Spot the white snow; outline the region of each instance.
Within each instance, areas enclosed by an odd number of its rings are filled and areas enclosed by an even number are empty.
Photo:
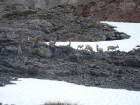
[[[0,87],[0,102],[3,104],[7,104],[12,105],[10,104],[21,105],[41,105],[46,102],[63,102],[76,103],[79,105],[140,105],[140,91],[131,91],[123,89],[106,89],[94,87],[90,87],[79,85],[69,83],[60,81],[47,80],[31,79],[26,79],[20,78],[19,81],[15,81],[13,82],[17,84],[15,85],[7,85],[4,87]],[[99,46],[104,48],[105,49],[106,49],[108,45],[119,45],[119,50],[124,51],[128,51],[135,47],[136,45],[140,45],[140,23],[124,23],[110,22],[106,22],[110,24],[118,27],[117,30],[121,32],[125,32],[126,34],[131,35],[131,38],[129,39],[118,41],[98,42],[76,42],[72,42],[72,46],[76,49],[78,44],[88,44],[86,43],[93,45],[93,47],[94,51],[96,47],[96,43],[98,43]],[[57,42],[57,45],[64,45],[68,44],[68,42],[62,43],[64,42]]]
[[[94,51],[96,51],[96,44],[97,44],[105,50],[103,51],[107,51],[107,46],[111,46],[109,45],[113,46],[111,45],[116,46],[118,44],[120,52],[121,51],[125,51],[127,52],[133,49],[134,48],[136,48],[136,45],[140,45],[140,23],[128,23],[112,22],[101,22],[103,23],[107,23],[114,26],[119,27],[114,29],[118,30],[117,31],[126,33],[127,34],[131,36],[129,39],[119,40],[112,41],[108,41],[92,42],[72,42],[71,45],[73,48],[77,49],[77,45],[86,45],[88,44],[92,46]],[[56,44],[57,46],[62,45],[66,45],[70,42],[57,42]]]
[[[13,81],[17,84],[15,85],[8,85],[4,87],[0,87],[0,102],[2,102],[4,104],[26,105],[40,105],[46,102],[63,102],[76,103],[79,105],[140,105],[140,91],[131,91],[120,89],[105,89],[94,87],[89,87],[80,85],[76,85],[71,83],[68,83],[60,81],[43,80],[35,79],[25,79],[21,78],[20,81]]]

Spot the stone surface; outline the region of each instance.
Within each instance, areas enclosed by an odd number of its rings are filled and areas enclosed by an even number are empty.
[[[47,10],[51,8],[55,7],[59,5],[66,4],[72,4],[76,6],[73,8],[75,16],[76,15],[82,15],[84,17],[88,17],[92,15],[92,18],[94,18],[99,21],[101,20],[104,21],[112,21],[129,22],[140,22],[140,2],[139,0],[40,0],[11,0],[5,0],[1,1],[10,4],[21,4],[34,8],[38,8]],[[68,10],[68,8],[66,9],[65,7],[65,10]]]
[[[140,90],[140,84],[139,80],[140,76],[140,52],[139,48],[128,52],[115,51],[111,52],[105,52],[101,53],[95,52],[91,54],[84,50],[76,50],[71,47],[67,46],[50,46],[43,42],[56,39],[58,41],[69,41],[67,40],[76,41],[92,41],[115,40],[127,38],[131,36],[116,31],[114,26],[107,25],[91,19],[89,18],[85,18],[81,15],[77,16],[73,16],[70,12],[64,11],[64,8],[73,8],[73,5],[60,5],[50,10],[46,11],[39,9],[32,9],[28,7],[22,5],[16,4],[9,4],[0,3],[0,66],[0,86],[4,86],[11,83],[12,80],[17,80],[17,78],[35,78],[57,80],[61,80],[82,85],[89,86],[96,86],[104,88],[117,88],[133,90]],[[28,37],[37,38],[36,41],[28,40]]]

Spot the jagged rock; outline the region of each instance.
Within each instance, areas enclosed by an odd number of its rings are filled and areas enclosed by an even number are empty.
[[[41,47],[38,49],[38,55],[42,57],[49,58],[52,56],[52,52],[47,48]]]
[[[0,65],[0,72],[3,73],[9,73],[7,72],[11,73],[9,72],[14,72],[16,71],[12,68],[9,68],[4,65]]]
[[[41,0],[43,1],[37,0],[11,0],[3,0],[2,2],[8,3],[11,4],[21,4],[34,8],[46,9],[47,10],[51,8],[65,4],[70,5],[77,5],[73,8],[72,9],[74,10],[74,14],[78,16],[88,17],[92,15],[93,15],[95,19],[100,21],[101,20],[112,21],[129,22],[140,22],[139,16],[140,18],[139,7],[139,0],[104,0],[106,1],[98,0],[63,0]],[[61,10],[64,11],[68,11],[68,9],[64,8],[66,10]],[[60,6],[63,7],[65,6]],[[70,10],[69,12],[71,12]],[[133,12],[134,11],[136,12]],[[116,15],[117,14],[119,15]]]
[[[31,77],[43,79],[50,79],[61,80],[78,84],[82,84],[87,86],[98,86],[106,88],[118,88],[136,90],[140,90],[139,86],[140,64],[139,58],[140,54],[140,50],[136,49],[131,52],[126,53],[126,52],[117,51],[98,53],[100,52],[95,52],[91,54],[83,50],[76,50],[71,47],[67,46],[52,46],[46,45],[45,41],[49,41],[55,38],[59,41],[69,41],[67,40],[76,41],[100,41],[121,39],[130,37],[124,33],[118,32],[114,29],[115,27],[104,24],[97,22],[93,19],[83,18],[83,16],[77,17],[72,15],[72,11],[66,12],[64,11],[67,7],[75,9],[74,5],[68,5],[68,4],[56,6],[56,7],[46,11],[39,9],[32,9],[20,7],[18,6],[16,9],[17,4],[13,6],[2,3],[0,3],[0,16],[7,16],[0,19],[0,80],[0,85],[2,86],[10,83],[11,79],[16,77],[25,78],[31,78]],[[37,42],[32,42],[28,41],[28,37],[37,37]],[[26,12],[27,14],[19,15],[12,17],[17,11],[20,13]],[[90,15],[90,11],[84,14],[86,15]],[[11,13],[10,17],[5,15]],[[114,1],[108,1],[111,3]],[[7,7],[11,7],[9,10]],[[4,12],[2,11],[4,10],[8,10]],[[94,3],[92,5],[96,6]],[[23,8],[23,10],[19,9]],[[27,12],[29,10],[30,12]],[[15,7],[15,12],[14,11]]]
[[[140,67],[140,61],[139,57],[133,57],[135,58],[130,57],[126,57],[125,60],[126,65],[129,66],[136,67]]]
[[[130,36],[124,33],[120,33],[119,31],[119,37],[122,39],[129,39],[130,37]]]
[[[93,21],[83,18],[82,15],[78,15],[81,17],[78,20],[74,17],[69,14],[70,13],[67,14],[63,11],[60,10],[68,7],[73,8],[72,6],[68,5],[64,5],[53,8],[52,9],[47,11],[39,9],[35,9],[25,8],[27,7],[21,5],[19,6],[24,8],[23,9],[19,8],[17,8],[16,7],[20,5],[14,5],[15,4],[10,5],[4,4],[7,5],[2,8],[7,10],[7,11],[6,12],[1,14],[0,16],[3,17],[1,20],[0,30],[1,32],[0,36],[3,37],[7,38],[16,39],[24,41],[27,41],[28,37],[34,37],[38,36],[39,41],[47,41],[51,40],[55,38],[59,41],[65,41],[69,40],[74,41],[96,41],[115,40],[116,40],[128,38],[130,37],[124,33],[117,33],[114,29],[114,27],[106,24],[102,24],[98,22]],[[13,8],[8,10],[6,6]],[[15,7],[15,8],[14,10],[13,7]]]
[[[47,9],[55,6],[61,4],[66,3],[70,3],[71,4],[76,2],[78,0],[70,0],[72,1],[67,0],[63,1],[65,0],[56,0],[58,1],[54,0],[41,0],[43,1],[37,0],[12,0],[14,1],[8,0],[4,0],[1,2],[5,2],[11,4],[21,4],[31,7],[43,9]]]
[[[140,45],[135,46],[138,47],[140,47]]]

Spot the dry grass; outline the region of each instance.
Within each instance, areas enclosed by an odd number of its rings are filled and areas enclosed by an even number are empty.
[[[37,15],[40,15],[41,17],[41,15],[47,18],[48,19],[52,19],[54,16],[54,14],[52,14],[44,10],[39,10],[37,13]]]
[[[98,60],[94,62],[94,64],[101,65],[109,65],[106,61],[102,60]]]
[[[61,46],[63,45],[60,46],[58,47],[64,50],[71,50],[75,49],[70,46]]]

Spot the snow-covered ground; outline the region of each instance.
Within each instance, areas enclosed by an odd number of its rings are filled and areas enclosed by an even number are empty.
[[[4,104],[26,105],[41,105],[46,102],[63,102],[76,103],[79,105],[140,105],[140,91],[131,91],[120,89],[105,89],[94,87],[88,87],[80,85],[77,85],[60,81],[41,80],[37,79],[18,79],[22,81],[13,81],[18,85],[8,85],[4,87],[0,87],[0,102],[2,102]]]
[[[88,44],[92,46],[94,51],[96,51],[96,44],[97,44],[105,50],[103,51],[107,51],[107,46],[111,45],[116,46],[118,45],[119,46],[119,50],[121,51],[125,51],[127,52],[133,49],[134,48],[136,48],[136,45],[140,45],[140,23],[127,23],[111,22],[101,22],[103,23],[107,23],[114,26],[119,27],[115,29],[117,30],[117,31],[126,33],[127,34],[131,36],[130,39],[118,40],[112,41],[108,41],[92,42],[72,42],[71,45],[73,48],[77,49],[77,45],[86,45]],[[57,46],[62,45],[66,45],[70,42],[57,42],[56,44]]]
[[[77,85],[60,81],[41,80],[37,79],[25,79],[21,78],[20,81],[15,81],[13,82],[17,84],[15,85],[7,85],[4,87],[0,87],[0,102],[4,104],[27,105],[40,105],[46,102],[63,102],[76,103],[79,105],[140,105],[140,91],[130,91],[122,89],[106,89],[94,87],[90,87],[79,85]],[[86,43],[93,45],[93,48],[96,52],[95,47],[96,49],[96,43],[98,43],[99,46],[104,48],[105,50],[108,45],[119,45],[119,50],[124,51],[128,51],[135,47],[136,45],[140,45],[140,23],[125,23],[109,22],[109,24],[119,27],[116,29],[121,32],[125,32],[126,34],[131,35],[131,38],[126,40],[117,41],[99,42],[90,42],[91,43],[85,42],[84,43],[78,42],[72,42],[72,46],[76,49],[78,44],[88,44]],[[57,42],[57,45],[65,45],[69,43],[67,42],[63,43]]]

